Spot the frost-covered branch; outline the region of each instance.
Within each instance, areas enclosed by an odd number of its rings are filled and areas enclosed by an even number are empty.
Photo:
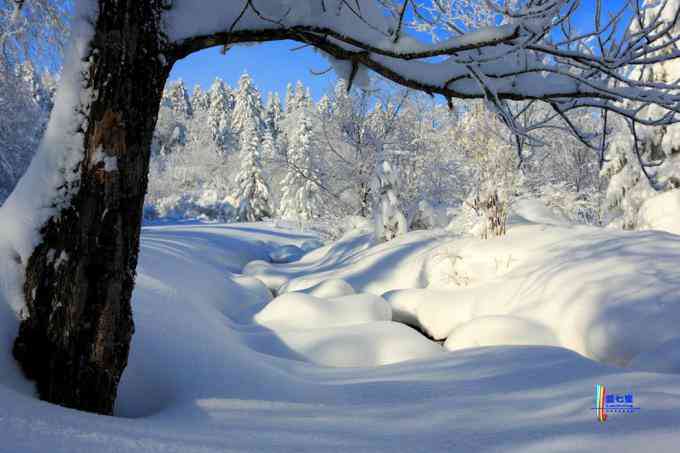
[[[601,0],[595,1],[595,18],[590,30],[577,32],[570,22],[581,4],[578,0],[456,1],[435,0],[428,2],[385,0],[307,0],[298,2],[253,0],[238,2],[209,2],[198,18],[187,12],[192,2],[179,0],[167,14],[168,32],[174,43],[171,50],[180,57],[199,49],[216,45],[289,39],[313,46],[327,54],[336,71],[352,84],[366,79],[363,73],[367,68],[402,86],[447,98],[486,99],[515,133],[522,135],[526,132],[513,122],[506,101],[545,100],[562,116],[575,109],[596,108],[612,112],[644,125],[661,125],[675,122],[680,111],[680,93],[676,81],[663,83],[636,76],[644,66],[676,57],[678,11],[673,11],[667,0],[652,9],[640,0],[628,0],[614,12]],[[650,116],[647,106],[656,106],[655,115]]]

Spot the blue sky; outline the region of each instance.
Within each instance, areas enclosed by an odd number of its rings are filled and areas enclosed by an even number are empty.
[[[231,86],[236,86],[240,76],[245,70],[251,75],[264,98],[269,91],[285,92],[286,83],[301,80],[311,88],[313,96],[317,99],[335,83],[336,77],[332,72],[322,76],[314,76],[309,70],[320,71],[328,68],[328,61],[319,55],[312,48],[306,48],[292,52],[291,49],[299,47],[299,42],[283,41],[249,46],[237,46],[231,49],[223,56],[217,47],[196,53],[177,63],[171,75],[172,80],[180,78],[190,87],[200,83],[205,89],[209,87],[215,77],[220,77]]]
[[[236,86],[239,77],[245,70],[251,75],[264,96],[270,91],[284,92],[287,83],[301,80],[311,88],[313,96],[316,100],[334,85],[336,77],[332,71],[322,76],[313,75],[310,70],[321,71],[328,68],[328,62],[311,48],[306,48],[292,52],[299,44],[294,42],[285,41],[233,48],[224,55],[221,54],[218,48],[209,49],[192,55],[176,64],[171,75],[171,79],[182,79],[190,87],[200,83],[205,89],[209,87],[215,77],[220,77],[232,86]],[[582,0],[582,5],[576,18],[577,22],[585,27],[592,22],[595,0]],[[623,0],[606,0],[602,2],[609,8],[613,8],[621,4]]]

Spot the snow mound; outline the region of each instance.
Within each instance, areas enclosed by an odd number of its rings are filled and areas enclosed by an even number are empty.
[[[449,335],[444,345],[447,350],[453,350],[476,347],[503,345],[535,345],[558,346],[559,342],[552,331],[540,323],[512,316],[490,316],[476,318],[453,330]]]
[[[680,235],[680,189],[675,189],[655,196],[645,201],[642,205],[638,213],[638,229],[643,230],[658,230]]]
[[[341,279],[328,279],[330,280],[325,280],[315,285],[308,288],[296,291],[320,298],[330,298],[346,296],[355,294],[354,288],[345,281]]]
[[[254,349],[264,353],[290,359],[304,360],[315,364],[333,367],[370,367],[429,357],[442,353],[443,349],[414,330],[402,324],[391,322],[392,316],[389,304],[381,297],[366,293],[354,294],[353,288],[340,278],[325,281],[302,292],[290,292],[277,297],[255,316],[254,321],[270,330],[265,334],[256,332],[249,338],[249,345]]]
[[[247,323],[252,321],[253,316],[257,313],[273,299],[272,294],[265,284],[254,277],[233,274],[228,277],[239,288],[239,292],[247,297],[240,297],[232,299],[228,307],[228,316],[233,320],[240,323]]]
[[[559,345],[595,360],[624,367],[638,355],[654,349],[677,336],[677,327],[680,323],[680,274],[676,267],[680,259],[680,240],[666,233],[654,232],[627,232],[591,227],[526,223],[511,225],[505,237],[487,240],[449,235],[439,232],[412,232],[386,243],[375,245],[362,236],[347,237],[291,265],[268,266],[259,269],[265,277],[286,280],[285,291],[308,288],[329,279],[341,278],[358,291],[384,295],[392,307],[394,320],[410,324],[439,340],[445,340],[453,331],[478,318],[509,316],[537,323],[549,331],[539,334],[534,328],[530,337],[538,345]],[[476,334],[474,341],[480,344],[496,344],[500,341],[492,329],[485,329],[483,334]],[[542,211],[533,203],[527,202],[533,209],[528,217]]]
[[[318,365],[333,367],[374,367],[411,360],[428,358],[444,353],[443,348],[427,339],[414,330],[402,324],[389,321],[382,321],[348,326],[303,330],[275,330],[277,338],[298,357]]]
[[[274,263],[289,263],[297,261],[304,256],[305,252],[303,249],[294,245],[285,245],[279,247],[270,253],[269,256],[270,260]]]
[[[390,304],[392,311],[392,317],[394,321],[400,322],[414,326],[421,326],[417,316],[417,309],[422,300],[419,296],[423,291],[419,289],[407,289],[405,290],[394,290],[386,292],[382,297]],[[445,292],[440,295],[446,298],[450,296],[448,292]],[[429,296],[436,297],[434,291],[429,291]]]
[[[313,329],[367,323],[375,321],[390,321],[392,316],[389,304],[381,297],[369,294],[359,294],[329,299],[322,299],[304,293],[291,292],[282,295],[274,299],[261,311],[255,315],[255,322],[266,327],[277,331],[289,329]]]

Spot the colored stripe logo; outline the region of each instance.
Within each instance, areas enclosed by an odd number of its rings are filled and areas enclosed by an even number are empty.
[[[606,405],[606,389],[604,385],[598,384],[595,387],[595,405],[597,417],[600,422],[603,423],[607,420]]]

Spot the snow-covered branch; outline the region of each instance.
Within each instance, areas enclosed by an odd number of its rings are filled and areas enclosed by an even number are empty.
[[[680,92],[674,80],[663,83],[639,77],[639,67],[677,57],[675,27],[679,14],[665,1],[651,9],[639,0],[627,0],[618,10],[610,11],[602,0],[596,0],[595,17],[590,30],[577,32],[571,22],[580,5],[579,0],[524,0],[511,2],[479,1],[435,1],[422,3],[411,1],[359,0],[352,2],[337,0],[276,1],[248,0],[231,5],[209,1],[198,18],[186,12],[191,2],[178,0],[167,14],[168,33],[174,43],[172,49],[179,57],[209,46],[290,39],[313,46],[329,55],[340,75],[353,83],[364,69],[369,69],[403,86],[448,98],[487,99],[503,117],[511,118],[505,101],[534,99],[548,102],[562,114],[576,108],[595,107],[614,112],[646,126],[673,123],[680,110]],[[658,106],[652,118],[645,107]]]

